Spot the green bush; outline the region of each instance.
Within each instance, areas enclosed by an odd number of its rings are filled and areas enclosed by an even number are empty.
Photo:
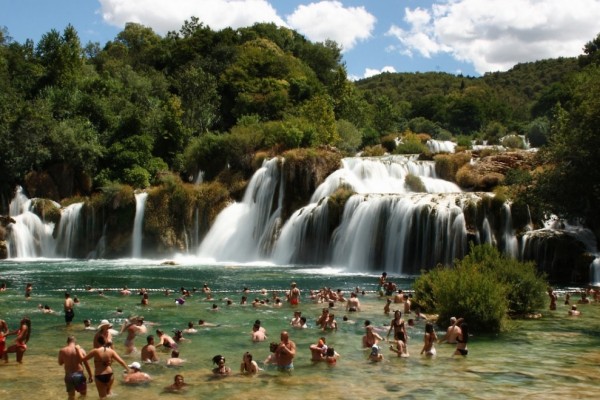
[[[398,145],[394,151],[394,154],[419,154],[427,152],[428,148],[421,141],[417,135],[413,134],[407,134],[402,138],[402,142]]]
[[[469,254],[462,260],[456,261],[453,268],[439,266],[423,274],[414,282],[415,302],[426,311],[439,313],[439,321],[448,321],[451,316],[464,317],[473,330],[484,332],[497,332],[507,329],[508,315],[520,315],[532,312],[542,307],[545,299],[544,295],[547,284],[545,277],[537,274],[533,263],[522,263],[504,256],[495,247],[487,245],[472,246]]]
[[[405,186],[414,192],[418,192],[423,193],[427,192],[426,188],[420,177],[410,174],[408,174],[405,178]]]
[[[522,138],[517,135],[512,134],[507,136],[503,138],[501,144],[505,147],[512,149],[524,149],[525,145]]]
[[[372,157],[383,156],[386,152],[382,145],[376,145],[374,146],[368,146],[364,148],[361,156],[364,157]]]
[[[390,134],[382,137],[381,138],[381,145],[388,151],[386,152],[392,153],[395,149],[397,146],[396,142],[397,136],[398,135]]]

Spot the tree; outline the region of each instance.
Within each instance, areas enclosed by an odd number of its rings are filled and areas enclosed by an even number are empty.
[[[600,210],[597,206],[600,201],[600,171],[597,167],[597,162],[600,157],[600,99],[597,95],[600,91],[600,66],[591,65],[570,80],[573,96],[567,109],[556,105],[548,146],[540,153],[549,167],[538,178],[535,191],[543,209],[563,217],[580,218],[596,231],[600,228]]]
[[[196,135],[202,134],[208,131],[218,119],[218,110],[220,99],[217,89],[217,80],[215,76],[205,72],[198,63],[190,63],[179,70],[173,77],[174,85],[178,91],[181,98],[184,111],[183,120],[183,124],[192,132]]]

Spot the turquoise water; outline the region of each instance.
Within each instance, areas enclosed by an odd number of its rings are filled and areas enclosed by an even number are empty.
[[[176,266],[161,265],[156,261],[125,260],[113,261],[37,261],[5,261],[0,264],[0,282],[7,282],[8,290],[0,295],[0,318],[7,321],[11,329],[16,329],[21,316],[28,315],[32,320],[32,336],[22,365],[17,364],[12,353],[9,364],[0,363],[0,397],[18,400],[39,395],[51,399],[66,398],[62,368],[57,363],[57,353],[69,334],[74,334],[85,349],[91,349],[93,332],[83,330],[82,319],[89,318],[95,326],[103,319],[109,319],[117,328],[127,315],[141,315],[167,332],[185,328],[188,321],[206,320],[220,326],[202,329],[180,345],[181,356],[188,362],[178,369],[166,367],[167,353],[161,353],[161,363],[143,367],[154,378],[150,384],[132,387],[123,385],[119,376],[114,386],[115,398],[129,398],[133,395],[146,399],[190,398],[233,399],[242,398],[281,399],[320,398],[427,399],[431,398],[492,399],[513,397],[532,398],[594,398],[600,386],[600,308],[597,304],[581,305],[582,317],[569,317],[561,296],[557,311],[545,311],[541,319],[516,322],[512,333],[492,337],[475,334],[470,341],[468,358],[452,357],[453,345],[437,345],[438,355],[432,359],[420,356],[424,326],[423,321],[410,331],[409,358],[398,358],[384,346],[385,361],[375,364],[368,362],[361,346],[364,319],[368,319],[385,332],[391,317],[383,314],[384,301],[375,294],[377,275],[347,274],[335,269],[260,265],[202,265],[193,260],[179,260]],[[360,298],[364,310],[349,315],[354,323],[342,323],[343,304],[333,308],[340,326],[337,332],[322,332],[313,327],[323,305],[311,303],[308,291],[325,286],[343,289],[346,293],[358,286],[368,292]],[[268,353],[268,341],[278,341],[279,332],[288,329],[298,348],[293,374],[282,374],[269,367],[253,378],[240,376],[238,372],[243,353],[249,350],[261,366]],[[308,330],[289,329],[292,307],[286,304],[281,308],[243,306],[239,304],[244,286],[252,290],[248,300],[270,298],[273,290],[282,294],[294,280],[304,292],[300,309],[310,322]],[[341,356],[335,367],[311,363],[309,347],[323,335]],[[80,299],[73,326],[66,329],[62,313],[63,292],[66,288]],[[175,305],[179,287],[200,289],[205,282],[212,288],[216,300],[210,301],[199,291],[182,306]],[[223,354],[235,374],[223,379],[213,379],[211,359],[215,354]],[[165,394],[162,389],[171,383],[176,373],[181,373],[190,386],[185,394]],[[259,318],[270,336],[266,343],[251,343],[250,336],[252,325]],[[117,291],[126,285],[131,289],[149,288],[150,306],[141,306],[139,295],[121,296]],[[58,314],[44,314],[37,310],[38,304],[49,304]],[[410,288],[412,279],[391,277],[402,288]],[[33,283],[33,295],[29,301],[23,297],[26,282]],[[116,351],[123,355],[123,336],[114,338]],[[87,389],[89,398],[98,398],[94,384]],[[126,362],[139,361],[139,353],[124,357]],[[145,338],[139,336],[135,342],[138,349],[145,344]],[[213,303],[219,304],[219,312],[209,311]],[[165,287],[175,291],[171,296],[164,296]],[[233,300],[233,306],[225,306],[225,297]],[[261,295],[261,289],[267,289],[268,296]]]

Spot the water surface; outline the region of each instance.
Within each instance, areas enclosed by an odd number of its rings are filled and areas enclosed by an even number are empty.
[[[347,274],[335,269],[260,265],[203,265],[194,260],[179,260],[180,266],[162,265],[158,261],[128,260],[111,261],[33,260],[0,262],[0,280],[8,284],[9,289],[0,295],[0,318],[7,321],[11,329],[16,329],[22,315],[32,318],[32,336],[22,365],[17,364],[12,353],[9,364],[0,364],[0,396],[16,400],[39,396],[50,399],[66,398],[62,368],[57,363],[57,352],[71,333],[86,350],[91,348],[93,332],[83,330],[82,319],[89,318],[95,326],[103,319],[109,319],[117,328],[127,315],[141,315],[167,332],[185,328],[188,321],[206,320],[220,326],[200,330],[180,346],[181,356],[189,362],[179,369],[166,367],[167,353],[161,353],[161,363],[143,367],[154,379],[149,385],[130,387],[121,384],[120,368],[116,368],[115,398],[127,399],[134,395],[144,399],[195,398],[327,399],[354,398],[389,399],[405,398],[412,399],[451,398],[460,399],[535,398],[593,398],[600,387],[600,308],[597,304],[581,305],[582,317],[567,317],[568,308],[560,297],[557,311],[544,311],[540,320],[515,321],[515,328],[511,333],[493,336],[475,334],[470,340],[468,357],[452,357],[453,345],[438,345],[438,356],[432,359],[419,356],[425,323],[419,322],[409,333],[409,358],[398,358],[386,349],[384,362],[372,364],[366,360],[367,353],[361,347],[364,320],[369,319],[385,333],[391,317],[383,314],[384,301],[375,294],[377,275]],[[258,308],[238,305],[245,286],[252,291],[248,298],[270,299],[272,291],[284,292],[294,280],[303,291],[303,300],[299,308],[308,319],[309,329],[289,331],[298,348],[292,375],[282,374],[268,367],[256,378],[243,377],[237,373],[243,352],[250,351],[261,366],[268,353],[268,343],[251,343],[250,336],[252,324],[259,318],[268,331],[269,340],[278,341],[280,331],[287,329],[293,312],[291,306]],[[312,303],[308,297],[309,290],[324,286],[343,289],[346,293],[358,286],[368,292],[359,298],[364,306],[361,312],[348,314],[354,323],[342,323],[343,304],[334,308],[340,327],[337,332],[321,332],[313,325],[323,305]],[[342,355],[335,367],[311,363],[309,347],[321,336]],[[73,326],[66,329],[62,313],[63,293],[66,289],[80,299]],[[200,289],[205,282],[213,289],[215,300],[210,301],[199,291],[182,306],[175,305],[179,287]],[[211,359],[215,354],[223,354],[235,374],[223,379],[213,379]],[[172,394],[162,392],[178,372],[191,385],[186,393]],[[138,295],[120,296],[117,290],[126,285],[135,292],[141,287],[150,289],[150,306],[142,307]],[[37,310],[38,304],[47,304],[57,311],[56,315],[43,314]],[[410,289],[411,278],[391,277],[402,288]],[[30,301],[23,297],[26,282],[33,282],[34,291]],[[115,337],[115,349],[123,355],[123,337]],[[98,398],[93,383],[88,390],[89,398]],[[123,357],[127,363],[139,360],[139,354]],[[145,338],[137,337],[136,344],[139,349],[145,343]],[[170,296],[163,295],[165,287],[176,291]],[[225,306],[225,297],[233,300],[233,306]],[[214,302],[221,311],[209,311]],[[267,289],[268,296],[261,295],[261,289]]]

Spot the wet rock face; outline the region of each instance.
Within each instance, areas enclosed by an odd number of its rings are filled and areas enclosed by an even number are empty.
[[[0,259],[7,259],[8,257],[8,246],[6,241],[2,240],[1,242],[0,240]]]
[[[535,261],[541,271],[546,273],[550,282],[562,284],[588,284],[590,281],[590,266],[595,257],[588,252],[584,244],[577,237],[570,233],[565,231],[552,229],[542,229],[525,234],[523,240],[524,240],[523,259]]]

